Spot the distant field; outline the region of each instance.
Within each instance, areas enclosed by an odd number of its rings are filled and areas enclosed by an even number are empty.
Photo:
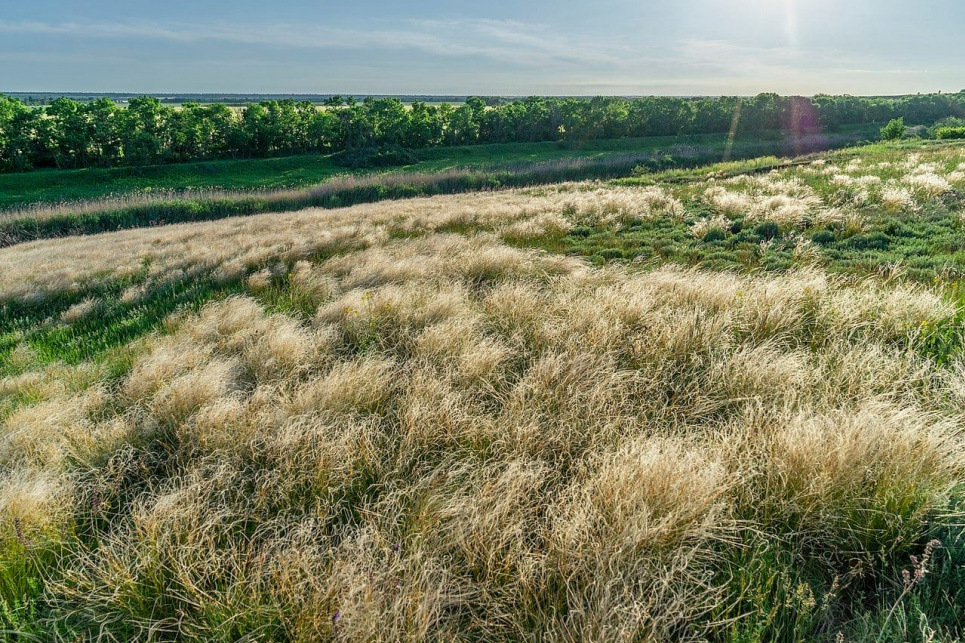
[[[331,156],[308,155],[269,159],[231,160],[132,168],[65,170],[44,170],[15,174],[0,174],[0,211],[35,203],[84,200],[136,192],[206,188],[219,188],[231,190],[289,188],[313,185],[349,171],[332,163]],[[591,141],[568,150],[555,143],[516,143],[428,149],[419,152],[420,162],[392,172],[432,172],[461,167],[479,168],[528,162],[552,161],[558,159],[595,158],[632,153],[651,153],[657,150],[689,145],[718,149],[722,157],[728,138],[722,134],[689,137],[660,137]],[[878,137],[875,127],[844,128],[840,135],[848,142]],[[749,137],[738,140],[738,145],[762,142],[761,137]],[[781,142],[780,133],[765,140]]]

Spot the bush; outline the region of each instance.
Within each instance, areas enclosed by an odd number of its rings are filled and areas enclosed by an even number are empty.
[[[726,231],[720,228],[715,227],[708,230],[704,235],[702,240],[706,243],[711,243],[725,240],[727,237]]]
[[[624,259],[624,254],[622,250],[617,248],[606,248],[599,251],[598,255],[605,260],[610,261]]]
[[[587,238],[593,233],[593,229],[589,227],[585,226],[576,226],[569,231],[569,236],[574,237]]]
[[[832,243],[836,240],[835,234],[829,230],[825,229],[815,232],[812,237],[812,241],[819,244],[824,245]]]
[[[765,221],[754,227],[754,233],[759,237],[763,239],[774,239],[780,236],[780,227],[775,221]]]
[[[965,126],[960,127],[944,127],[940,128],[935,131],[935,138],[940,140],[961,139],[965,139]]]
[[[965,120],[955,117],[949,117],[936,121],[928,130],[928,136],[932,138],[938,138],[938,132],[943,129],[948,128],[958,128],[965,127]]]
[[[903,139],[907,130],[903,118],[898,118],[890,121],[881,131],[881,135],[884,140],[893,141]]]
[[[418,156],[410,149],[399,146],[385,146],[381,147],[370,147],[347,150],[333,156],[333,160],[337,165],[353,169],[360,169],[401,166],[414,164],[419,161]]]

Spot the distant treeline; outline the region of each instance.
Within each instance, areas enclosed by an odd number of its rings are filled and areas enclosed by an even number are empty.
[[[570,145],[593,139],[726,133],[749,134],[778,130],[813,132],[819,128],[832,131],[844,125],[880,123],[902,116],[908,125],[929,124],[948,117],[965,115],[965,92],[877,98],[821,95],[809,98],[762,94],[755,97],[687,98],[662,97],[626,98],[600,97],[591,99],[530,97],[496,105],[474,96],[459,106],[414,102],[408,107],[397,98],[358,100],[333,96],[324,106],[289,99],[265,101],[234,110],[223,104],[204,105],[189,102],[173,108],[150,96],[133,97],[125,109],[108,98],[87,102],[61,97],[43,108],[30,108],[18,99],[0,96],[0,171],[24,171],[37,168],[72,168],[149,165],[226,158],[270,157],[304,153],[329,153],[363,148],[395,146],[416,149],[437,146],[516,142],[561,141]]]
[[[335,95],[329,94],[255,94],[233,93],[187,93],[183,94],[152,94],[163,104],[180,104],[190,102],[205,104],[225,103],[230,106],[244,106],[255,103],[291,99],[297,102],[306,101],[321,105]],[[67,93],[9,92],[7,96],[23,101],[26,105],[39,106],[48,105],[59,98],[66,97],[82,102],[92,102],[101,98],[107,98],[120,105],[124,105],[133,98],[144,94],[116,93]],[[397,98],[406,103],[420,101],[433,104],[450,103],[462,104],[466,96],[445,95],[370,95],[372,99],[389,98]],[[494,104],[507,102],[513,98],[493,97],[486,97],[487,103]]]

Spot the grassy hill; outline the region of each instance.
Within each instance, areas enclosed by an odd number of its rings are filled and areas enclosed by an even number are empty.
[[[392,169],[348,170],[337,165],[331,156],[304,156],[270,159],[254,159],[132,168],[42,171],[18,174],[0,174],[0,246],[32,239],[281,211],[290,211],[311,207],[334,207],[387,199],[578,180],[626,177],[638,166],[649,170],[694,167],[726,158],[737,159],[773,154],[789,156],[842,147],[878,137],[876,128],[852,127],[831,135],[793,136],[780,131],[728,141],[727,136],[656,137],[595,141],[569,146],[550,143],[485,145],[421,150],[416,163]]]
[[[774,159],[644,175],[616,182],[575,182],[288,212],[19,243],[0,252],[0,629],[42,638],[345,640],[958,640],[965,632],[965,553],[962,526],[965,381],[962,237],[965,148],[960,145],[873,145],[791,165]]]
[[[0,174],[0,209],[10,209],[38,203],[56,203],[96,199],[114,195],[190,188],[234,190],[292,188],[307,187],[351,172],[333,162],[332,155],[304,155],[278,158],[228,160],[143,167],[72,170],[44,170],[15,174]],[[495,165],[538,162],[569,158],[596,157],[614,154],[645,153],[686,144],[710,145],[721,151],[726,143],[726,136],[707,136],[689,138],[661,137],[594,141],[567,150],[554,143],[516,143],[430,149],[419,151],[419,163],[395,170],[411,172],[436,172],[465,166],[488,167]],[[870,138],[877,133],[872,129],[861,133]],[[374,171],[363,171],[354,174],[368,174]]]

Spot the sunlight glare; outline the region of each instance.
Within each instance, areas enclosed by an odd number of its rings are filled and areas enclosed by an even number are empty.
[[[797,4],[797,0],[784,0],[785,10],[785,30],[788,41],[791,46],[796,46],[798,42],[798,37]]]

